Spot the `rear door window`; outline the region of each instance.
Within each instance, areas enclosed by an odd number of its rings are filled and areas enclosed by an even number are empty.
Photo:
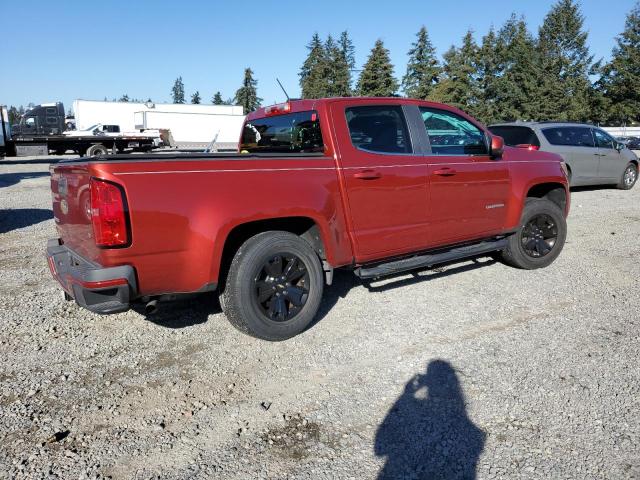
[[[347,108],[345,112],[351,140],[353,146],[359,149],[378,153],[399,154],[411,153],[412,149],[408,131],[403,112],[401,106],[386,105],[382,106],[364,106]]]
[[[423,122],[427,131],[433,155],[488,155],[488,148],[484,132],[478,127],[463,117],[453,112],[427,107],[420,107]]]
[[[529,145],[540,147],[540,142],[536,134],[531,128],[523,126],[492,126],[488,128],[493,134],[502,137],[504,140],[506,145],[510,146]]]
[[[543,130],[543,134],[550,144],[558,146],[595,147],[593,136],[591,133],[591,129],[587,127],[555,127],[553,128],[548,128]]]
[[[240,151],[244,153],[316,153],[324,151],[324,147],[318,114],[314,111],[306,111],[280,115],[275,115],[251,120],[246,122],[243,129]]]

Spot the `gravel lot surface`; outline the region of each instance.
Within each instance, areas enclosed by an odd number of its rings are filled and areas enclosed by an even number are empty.
[[[268,343],[242,335],[227,323],[214,296],[168,305],[151,318],[132,311],[112,316],[96,316],[64,300],[49,272],[43,253],[47,239],[55,236],[50,203],[48,164],[0,162],[0,478],[327,479],[407,478],[640,478],[640,316],[638,312],[640,232],[640,186],[629,192],[606,188],[574,191],[567,246],[557,262],[543,271],[520,271],[486,259],[365,285],[347,272],[339,272],[323,303],[321,320],[307,332],[284,343]]]

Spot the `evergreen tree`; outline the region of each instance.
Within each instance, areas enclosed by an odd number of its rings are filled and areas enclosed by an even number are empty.
[[[303,98],[321,98],[327,96],[328,84],[328,61],[325,48],[317,32],[313,36],[310,43],[306,47],[309,52],[307,57],[299,73],[301,89]]]
[[[375,96],[379,97],[394,96],[398,89],[398,83],[393,74],[393,66],[390,61],[389,52],[384,46],[382,40],[378,39],[375,44],[361,73],[358,81],[357,90],[359,96]]]
[[[342,57],[346,63],[348,67],[348,79],[349,95],[353,95],[353,77],[352,73],[355,68],[356,63],[355,58],[355,48],[352,41],[349,37],[348,33],[346,30],[341,33],[338,43]]]
[[[325,43],[325,57],[327,61],[325,83],[326,81],[326,89],[323,96],[328,97],[345,97],[351,95],[351,73],[347,57],[340,43],[336,43],[330,34]]]
[[[130,102],[130,98],[129,98],[128,94],[124,94],[117,100],[120,102]]]
[[[495,30],[492,26],[487,34],[483,37],[481,46],[478,48],[476,62],[476,73],[478,93],[478,103],[475,109],[475,113],[482,122],[489,124],[499,119],[500,115],[501,104],[499,96],[498,86],[499,80],[502,74],[502,64],[498,50],[498,40]]]
[[[261,105],[262,99],[257,96],[257,81],[253,77],[253,71],[249,68],[245,68],[244,77],[242,85],[243,86],[236,91],[234,102],[238,105],[242,105],[245,115],[250,112],[253,111]]]
[[[588,34],[583,29],[584,18],[580,11],[579,5],[572,0],[558,0],[546,17],[539,31],[538,48],[542,57],[541,64],[544,74],[541,79],[541,88],[538,94],[543,100],[540,106],[540,118],[546,120],[567,120],[580,121],[589,120],[592,89],[588,76],[593,58],[590,54],[586,43]]]
[[[201,102],[201,97],[198,90],[191,96],[191,103],[194,104],[200,104]]]
[[[10,106],[10,107],[7,112],[8,114],[8,120],[10,125],[18,124],[20,120],[21,116],[18,110],[15,106]]]
[[[602,68],[602,77],[599,86],[605,98],[596,99],[605,102],[604,107],[609,110],[609,118],[614,122],[619,124],[634,123],[640,122],[640,2],[638,2],[627,16],[624,31],[617,37],[611,61]]]
[[[402,80],[402,87],[407,97],[422,99],[427,99],[435,85],[438,83],[441,70],[439,63],[437,59],[435,50],[429,38],[426,28],[423,26],[418,33],[416,42],[412,43],[412,48],[408,51],[409,59],[406,73]]]
[[[222,98],[220,91],[217,91],[214,95],[212,99],[212,103],[215,105],[222,105],[224,104],[224,100]]]
[[[355,48],[351,40],[348,35],[348,33],[346,30],[341,33],[338,43],[339,47],[344,59],[346,60],[349,70],[353,70],[355,67]]]
[[[541,60],[537,50],[535,40],[528,30],[525,20],[513,14],[499,31],[497,41],[497,52],[501,62],[501,75],[496,81],[496,87],[498,102],[498,114],[494,121],[525,120],[539,119],[542,99],[538,93],[542,79]]]
[[[173,103],[178,104],[185,104],[185,98],[184,85],[181,76],[176,79],[172,88],[172,93]]]
[[[462,45],[459,49],[453,46],[443,55],[443,74],[440,81],[434,90],[432,96],[434,100],[453,105],[468,112],[472,115],[476,113],[479,100],[479,88],[476,73],[476,66],[478,55],[478,47],[473,38],[473,32],[469,30],[464,36]]]

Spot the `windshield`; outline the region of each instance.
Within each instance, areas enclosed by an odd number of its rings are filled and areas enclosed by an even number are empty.
[[[323,152],[324,146],[317,111],[307,111],[281,115],[277,115],[251,120],[246,123],[243,130],[240,148],[240,153],[308,153]]]

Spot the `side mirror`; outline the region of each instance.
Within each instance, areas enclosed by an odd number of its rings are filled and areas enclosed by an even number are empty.
[[[495,136],[491,136],[490,149],[490,155],[492,159],[498,159],[502,157],[504,150],[504,141],[502,137],[493,135]]]
[[[626,145],[620,142],[616,142],[615,145],[615,149],[619,152],[623,150],[624,150],[625,146]]]

